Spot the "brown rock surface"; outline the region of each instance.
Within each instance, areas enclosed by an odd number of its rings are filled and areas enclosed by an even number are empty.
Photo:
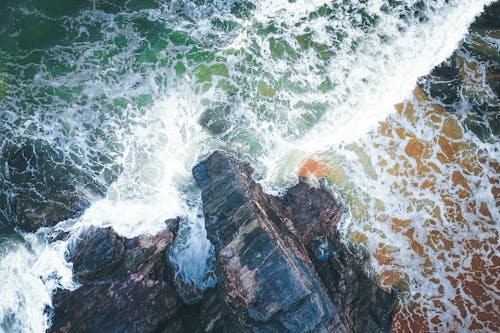
[[[173,242],[177,220],[168,220],[169,228],[155,236],[141,236],[131,239],[118,236],[111,228],[101,229],[91,228],[85,232],[70,253],[70,258],[74,264],[74,274],[83,285],[75,291],[59,291],[53,299],[54,313],[53,324],[49,332],[167,332],[180,331],[182,327],[181,318],[175,315],[180,307],[169,269],[165,252],[168,246]]]

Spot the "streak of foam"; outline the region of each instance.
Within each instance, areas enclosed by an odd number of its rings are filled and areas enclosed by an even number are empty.
[[[425,2],[432,12],[424,23],[418,23],[419,16],[409,21],[401,33],[401,20],[392,13],[382,12],[382,2],[371,2],[365,8],[370,15],[379,17],[375,29],[366,33],[358,30],[350,31],[348,39],[344,40],[329,68],[329,77],[335,87],[329,93],[328,110],[314,127],[297,140],[292,149],[312,153],[341,143],[353,141],[361,137],[391,113],[394,105],[410,95],[418,78],[426,74],[435,66],[451,55],[467,31],[468,27],[475,17],[490,1],[478,1],[473,3],[453,1],[448,3],[440,2]],[[312,25],[311,29],[316,32],[319,40],[329,39],[323,32]],[[349,17],[339,20],[349,29]],[[280,163],[273,163],[274,167]],[[284,149],[290,154],[294,153]]]
[[[343,85],[343,89],[336,94],[335,104],[318,125],[304,139],[304,148],[311,147],[316,151],[342,141],[352,141],[376,126],[377,122],[386,118],[393,110],[392,106],[410,96],[418,78],[430,72],[432,68],[450,56],[457,47],[459,42],[467,32],[469,26],[475,18],[490,1],[476,1],[472,3],[452,1],[450,5],[440,1],[429,5],[433,11],[427,22],[420,24],[409,24],[403,33],[398,32],[399,19],[380,11],[380,4],[366,8],[375,10],[374,14],[381,17],[377,26],[377,35],[382,31],[387,34],[383,39],[376,35],[363,38],[354,56],[351,49],[340,49],[338,60],[331,65],[332,80],[337,81]],[[347,75],[338,80],[337,73],[346,73],[347,68]],[[388,38],[389,43],[383,41]]]

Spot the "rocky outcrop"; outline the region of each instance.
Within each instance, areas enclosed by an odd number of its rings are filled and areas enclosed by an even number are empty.
[[[193,169],[193,174],[201,190],[207,233],[216,250],[216,273],[218,281],[216,288],[205,291],[200,299],[183,301],[175,289],[176,285],[168,259],[168,246],[173,243],[179,220],[168,220],[166,230],[155,236],[142,236],[130,239],[119,236],[111,228],[87,230],[71,248],[69,258],[72,262],[75,276],[82,286],[74,291],[60,291],[55,295],[53,325],[49,332],[191,332],[390,332],[395,296],[382,290],[365,274],[363,252],[344,244],[335,227],[344,212],[326,189],[302,182],[291,188],[282,198],[265,194],[260,186],[252,180],[250,167],[226,152],[216,152]]]
[[[342,309],[342,317],[352,332],[391,332],[392,314],[396,299],[395,293],[388,293],[379,288],[366,274],[363,265],[365,261],[365,255],[362,249],[353,247],[343,242],[339,233],[335,227],[334,222],[340,220],[341,210],[332,198],[329,192],[321,188],[315,188],[302,182],[288,190],[281,203],[282,209],[277,208],[283,219],[289,219],[292,223],[294,232],[308,249],[316,270],[325,286],[332,301]]]
[[[471,26],[472,30],[473,29],[483,28],[496,29],[500,28],[500,19],[499,21],[500,13],[500,1],[496,1],[491,4],[485,7],[484,11],[482,13],[474,22]]]
[[[231,328],[225,327],[227,331],[272,332],[389,332],[390,328],[395,297],[382,291],[365,274],[356,252],[342,243],[335,227],[341,216],[341,209],[328,191],[302,183],[289,190],[282,199],[263,194],[261,187],[252,180],[250,167],[226,153],[216,152],[193,169],[193,174],[202,191],[205,219],[208,237],[216,246],[218,287],[221,315],[234,318]],[[216,324],[224,328],[225,323],[220,321]]]
[[[166,254],[166,249],[173,241],[178,224],[178,220],[168,220],[166,230],[153,237],[149,236],[141,236],[131,239],[118,236],[111,228],[101,229],[92,228],[86,231],[71,250],[69,259],[73,262],[74,274],[82,286],[74,291],[58,291],[53,300],[54,312],[53,323],[50,332],[169,332],[178,332],[182,330],[182,322],[177,313],[180,307],[168,265]]]

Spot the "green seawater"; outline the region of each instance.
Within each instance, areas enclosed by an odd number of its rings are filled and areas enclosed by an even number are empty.
[[[250,19],[257,5],[249,1],[212,2],[152,1],[32,1],[3,1],[0,10],[0,119],[3,124],[0,128],[2,158],[13,172],[3,172],[0,197],[0,225],[24,224],[24,220],[39,219],[49,213],[39,206],[49,201],[69,207],[66,216],[89,205],[94,198],[102,196],[108,186],[116,180],[122,169],[121,157],[131,139],[135,126],[144,122],[151,107],[166,95],[174,93],[178,85],[189,86],[189,91],[181,92],[192,95],[207,107],[223,104],[243,103],[250,114],[239,113],[241,123],[262,122],[275,127],[279,134],[292,139],[314,126],[329,104],[323,97],[316,100],[316,94],[326,94],[332,87],[327,74],[329,62],[344,39],[346,31],[332,31],[333,41],[326,44],[315,40],[313,33],[302,20],[325,18],[333,20],[341,14],[361,15],[350,28],[363,32],[371,29],[378,18],[350,5],[325,4],[296,22],[281,22],[277,19],[264,22]],[[256,153],[262,143],[260,135],[241,128],[226,134],[223,140],[242,146],[250,153]],[[33,153],[35,167],[25,172],[26,164],[23,149]],[[245,45],[230,45],[245,30],[251,34]],[[274,70],[268,59],[291,67]],[[279,37],[297,27],[305,32]],[[303,80],[310,72],[322,80]],[[305,62],[311,64],[296,71],[292,67]],[[38,205],[33,214],[25,213],[30,205]],[[289,117],[292,107],[297,116]],[[355,48],[356,39],[348,40]]]

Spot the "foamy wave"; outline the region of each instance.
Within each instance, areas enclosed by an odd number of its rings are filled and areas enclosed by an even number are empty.
[[[73,289],[77,286],[72,280],[72,265],[65,261],[66,243],[60,241],[48,245],[41,235],[26,235],[20,243],[18,239],[4,239],[1,244],[0,273],[3,279],[0,288],[1,301],[0,306],[0,331],[29,333],[34,332],[45,332],[50,323],[47,315],[52,304],[51,297],[54,290],[59,287],[67,289]]]

